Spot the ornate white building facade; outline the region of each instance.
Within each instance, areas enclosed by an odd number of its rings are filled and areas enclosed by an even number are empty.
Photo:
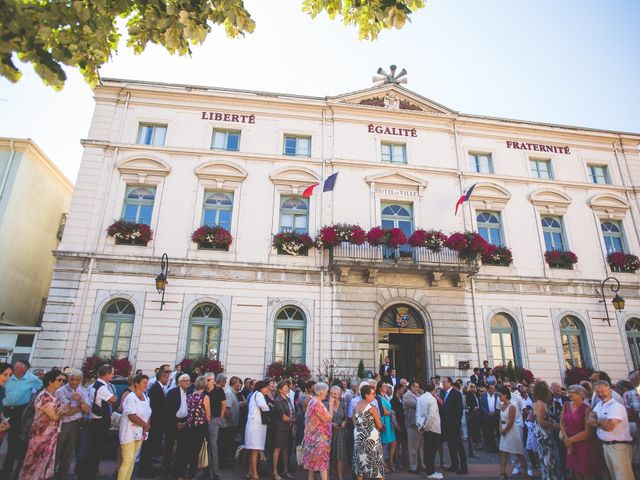
[[[640,274],[613,272],[606,259],[609,252],[639,253],[640,191],[640,135],[461,114],[393,83],[333,97],[315,97],[122,80],[105,80],[95,91],[96,106],[62,242],[56,254],[57,262],[34,359],[35,366],[78,365],[91,353],[127,355],[136,367],[145,370],[207,352],[218,357],[230,374],[258,377],[274,359],[305,363],[316,373],[328,362],[352,374],[361,358],[367,368],[377,370],[382,355],[390,354],[402,375],[470,375],[459,362],[503,364],[512,361],[547,379],[561,378],[567,366],[587,366],[605,370],[618,379],[640,363]],[[338,223],[395,226],[407,231],[434,228],[446,232],[476,230],[492,243],[512,248],[513,262],[510,266],[470,265],[448,251],[433,255],[407,246],[405,255],[387,255],[377,247],[345,245],[330,251],[312,248],[306,256],[284,255],[272,246],[273,235],[289,228],[315,236],[321,226]],[[120,217],[150,225],[154,237],[145,245],[117,245],[106,229]],[[190,234],[204,223],[225,226],[234,238],[228,251],[198,249]],[[626,305],[619,313],[609,304],[610,326],[596,290],[609,275],[618,278]],[[557,269],[545,263],[545,250],[570,250],[579,257],[573,268]],[[336,189],[304,199],[303,189],[338,171]],[[163,252],[170,258],[164,306],[154,284]],[[460,194],[475,183],[474,194],[455,217],[453,207]],[[606,287],[607,303],[614,296]]]

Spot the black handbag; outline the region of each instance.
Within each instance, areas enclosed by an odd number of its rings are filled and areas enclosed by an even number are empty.
[[[260,410],[261,416],[261,421],[263,425],[271,426],[273,422],[272,412],[270,411],[264,411]]]

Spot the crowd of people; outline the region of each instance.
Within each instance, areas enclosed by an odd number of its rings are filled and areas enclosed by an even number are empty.
[[[150,378],[138,370],[128,378],[128,388],[120,395],[113,385],[113,366],[104,364],[97,370],[97,379],[86,382],[80,370],[31,371],[28,361],[0,365],[0,442],[6,435],[7,452],[2,468],[2,478],[24,480],[70,478],[73,471],[79,480],[95,479],[112,429],[118,431],[117,480],[131,479],[137,463],[137,478],[220,478],[220,472],[239,461],[248,464],[247,480],[256,480],[266,474],[276,480],[291,479],[297,469],[305,469],[312,480],[317,472],[325,480],[332,474],[339,480],[354,475],[358,480],[382,478],[401,469],[433,479],[443,479],[442,469],[468,474],[465,440],[475,448],[499,453],[501,478],[507,478],[507,464],[514,464],[511,474],[531,478],[537,468],[544,480],[597,479],[632,480],[639,471],[637,424],[640,420],[640,370],[630,372],[628,379],[613,386],[606,372],[595,372],[589,380],[565,388],[558,383],[514,381],[494,372],[487,364],[474,370],[468,381],[436,376],[423,383],[399,377],[387,359],[374,378],[326,382],[239,378],[205,372],[181,373],[179,366],[161,365]],[[444,446],[449,450],[450,465],[444,466]]]

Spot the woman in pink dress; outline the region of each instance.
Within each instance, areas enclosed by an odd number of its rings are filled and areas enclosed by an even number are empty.
[[[584,402],[586,391],[582,386],[573,385],[568,388],[568,394],[571,401],[564,404],[560,424],[564,443],[567,451],[566,462],[567,469],[574,473],[577,480],[585,480],[599,478],[601,473],[600,458],[593,428],[586,422],[591,409]]]
[[[313,480],[314,476],[314,472],[320,472],[321,480],[328,480],[328,471],[330,463],[330,455],[332,432],[332,423],[333,414],[337,406],[337,401],[332,398],[329,401],[329,410],[324,406],[323,402],[327,395],[329,388],[326,383],[320,382],[314,385],[314,396],[309,402],[305,416],[305,429],[303,443],[303,452],[302,465],[304,469],[308,470],[308,476],[309,480]]]
[[[34,401],[35,413],[31,429],[27,451],[20,474],[19,480],[47,480],[54,477],[55,457],[56,446],[59,432],[60,420],[64,414],[62,402],[54,395],[56,390],[61,387],[65,379],[60,371],[55,370],[46,373],[43,379],[43,388]]]

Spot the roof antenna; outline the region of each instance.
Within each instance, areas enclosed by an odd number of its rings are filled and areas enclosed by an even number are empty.
[[[407,72],[404,68],[396,75],[397,65],[390,65],[390,73],[388,73],[381,67],[377,69],[377,74],[372,77],[373,84],[377,86],[387,84],[394,84],[398,85],[407,83],[407,77],[406,79]]]

